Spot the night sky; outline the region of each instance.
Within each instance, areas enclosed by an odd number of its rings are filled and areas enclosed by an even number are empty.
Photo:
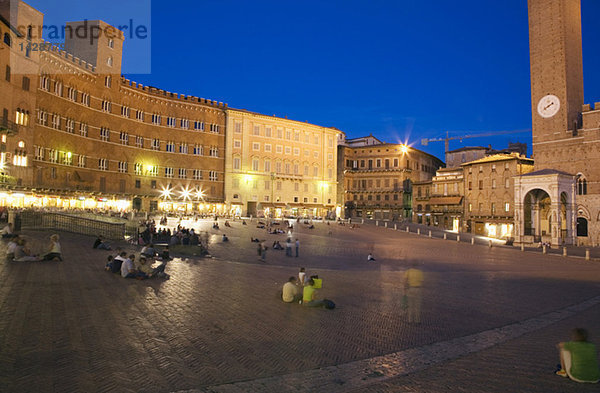
[[[452,2],[439,0],[425,1],[243,1],[216,0],[182,1],[127,1],[107,0],[100,9],[79,0],[29,0],[30,4],[45,14],[45,24],[63,25],[66,20],[99,19],[118,26],[132,19],[136,25],[151,25],[151,32],[145,40],[126,41],[124,63],[126,78],[167,90],[227,102],[230,106],[341,129],[349,138],[372,134],[387,142],[404,142],[443,158],[444,142],[421,146],[420,139],[439,137],[449,131],[451,136],[498,131],[531,129],[531,119],[527,7],[525,0],[506,0],[499,2],[467,0]],[[585,96],[586,103],[600,102],[600,47],[597,22],[600,17],[600,0],[582,0]],[[526,132],[493,137],[467,139],[451,142],[450,148],[491,144],[496,148],[506,147],[508,141],[526,142],[531,152],[531,134]],[[151,73],[140,74],[151,66]]]

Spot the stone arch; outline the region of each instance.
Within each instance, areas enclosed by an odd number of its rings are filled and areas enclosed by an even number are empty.
[[[524,234],[536,237],[538,237],[551,234],[552,215],[550,211],[551,203],[550,193],[540,187],[531,187],[531,189],[524,193],[525,196],[523,201],[524,209],[523,215],[524,226],[523,230]]]

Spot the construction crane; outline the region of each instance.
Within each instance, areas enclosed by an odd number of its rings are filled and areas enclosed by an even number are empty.
[[[524,129],[522,130],[493,131],[474,134],[465,135],[457,136],[449,136],[449,132],[447,130],[445,138],[441,137],[435,138],[427,138],[421,139],[421,145],[426,146],[432,142],[438,142],[445,141],[445,153],[449,153],[449,140],[458,140],[462,141],[463,139],[484,137],[491,136],[510,134],[520,133],[531,132],[531,129]]]

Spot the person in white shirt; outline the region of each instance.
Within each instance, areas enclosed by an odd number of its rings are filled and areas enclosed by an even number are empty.
[[[10,241],[7,246],[7,252],[6,256],[7,260],[13,260],[15,255],[15,251],[18,245],[18,237],[13,237]]]
[[[8,223],[0,232],[2,238],[12,238],[17,236],[18,235],[14,234],[13,225],[12,223]]]
[[[134,263],[135,257],[136,256],[132,254],[122,263],[121,270],[121,274],[123,278],[136,278],[137,276],[137,270]]]
[[[58,234],[54,234],[50,236],[50,240],[49,253],[45,254],[43,259],[46,260],[52,261],[53,260],[62,261],[61,248],[61,246],[59,242],[59,236]]]

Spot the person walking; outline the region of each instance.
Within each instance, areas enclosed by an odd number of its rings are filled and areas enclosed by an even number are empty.
[[[289,236],[286,242],[286,256],[291,257],[292,257],[292,241],[290,237]]]
[[[266,262],[267,247],[264,243],[261,243],[261,249],[262,253],[261,256],[262,262]]]
[[[296,238],[295,247],[295,257],[299,257],[299,249],[300,243],[298,238]]]
[[[422,290],[423,280],[423,272],[417,268],[417,264],[416,262],[411,265],[411,267],[405,272],[403,281],[404,287],[404,295],[406,298],[408,309],[408,323],[421,323],[421,317]]]

